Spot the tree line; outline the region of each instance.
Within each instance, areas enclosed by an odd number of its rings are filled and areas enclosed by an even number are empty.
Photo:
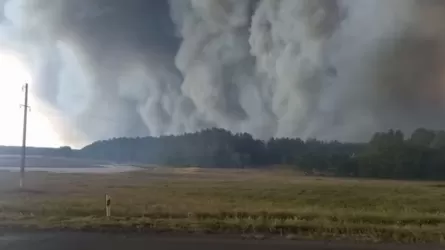
[[[92,143],[74,154],[79,157],[120,162],[180,166],[190,166],[228,168],[265,168],[275,165],[288,166],[305,172],[309,174],[320,174],[336,176],[405,179],[445,179],[445,132],[422,129],[418,129],[405,138],[404,134],[398,130],[376,133],[368,143],[347,143],[335,141],[322,141],[314,139],[303,140],[296,138],[273,138],[267,141],[258,140],[246,133],[234,133],[221,129],[214,128],[187,134],[156,137],[132,138],[118,138]]]

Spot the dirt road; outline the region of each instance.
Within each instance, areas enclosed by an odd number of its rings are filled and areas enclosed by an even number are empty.
[[[261,250],[288,250],[293,249],[316,250],[380,250],[405,249],[409,250],[432,249],[444,249],[439,247],[427,246],[407,246],[385,245],[363,245],[321,242],[309,242],[278,240],[244,240],[236,238],[222,237],[196,237],[161,235],[123,234],[76,233],[68,233],[26,233],[22,234],[4,233],[0,235],[0,250],[71,250],[77,249],[88,250],[140,250],[144,249],[157,250],[206,250],[210,249],[217,250],[244,250],[248,249]]]

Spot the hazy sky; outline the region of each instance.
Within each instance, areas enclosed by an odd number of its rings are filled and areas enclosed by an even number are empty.
[[[21,86],[30,74],[31,104],[29,145],[60,145],[57,133],[65,144],[79,146],[94,141],[117,137],[154,136],[192,132],[212,127],[224,128],[233,132],[248,132],[256,138],[286,137],[315,138],[324,140],[367,141],[377,131],[400,129],[407,134],[420,127],[445,129],[445,1],[423,0],[144,0],[0,0],[0,49],[17,52],[28,71],[11,55],[0,54],[0,115],[1,119],[0,144],[20,144],[22,115],[19,105],[22,101]]]
[[[0,145],[21,145],[22,141],[23,108],[20,108],[20,104],[23,104],[24,92],[22,92],[22,86],[25,82],[29,82],[30,86],[29,104],[33,107],[29,113],[28,128],[28,145],[33,146],[59,146],[61,143],[55,131],[47,117],[43,116],[39,110],[39,106],[37,101],[32,94],[32,80],[29,73],[22,63],[12,54],[5,51],[0,51],[0,117],[2,117],[0,125]]]

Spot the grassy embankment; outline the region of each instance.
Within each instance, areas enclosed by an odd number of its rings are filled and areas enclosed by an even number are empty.
[[[274,235],[292,238],[364,240],[369,241],[426,242],[442,242],[445,236],[445,184],[421,182],[354,180],[303,177],[281,172],[272,172],[172,169],[155,169],[132,173],[101,175],[27,173],[27,191],[18,191],[16,187],[18,176],[14,173],[0,173],[0,226],[22,228],[99,230],[120,230],[139,231],[166,230],[217,233],[234,233],[248,235]],[[104,217],[105,193],[112,195],[112,218],[108,220]]]

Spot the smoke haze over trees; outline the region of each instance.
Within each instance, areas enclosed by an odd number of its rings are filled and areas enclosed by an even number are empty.
[[[424,129],[418,129],[410,136],[405,137],[400,130],[374,134],[369,143],[342,143],[337,141],[327,142],[311,139],[306,140],[285,138],[276,138],[266,141],[256,140],[248,133],[237,134],[221,129],[209,129],[196,133],[174,136],[134,138],[118,138],[105,141],[98,141],[77,152],[77,156],[102,160],[130,163],[139,163],[174,166],[218,167],[227,168],[269,168],[273,166],[285,166],[311,174],[321,174],[333,176],[362,177],[404,179],[430,179],[441,180],[445,179],[445,131],[435,131]]]
[[[155,0],[0,0],[0,50],[12,51],[29,66],[37,98],[59,115],[51,119],[67,144],[73,145],[113,137],[155,136],[188,133],[215,127],[238,133],[249,133],[255,138],[267,140],[272,137],[320,138],[324,140],[367,141],[374,132],[397,128],[406,133],[410,133],[420,126],[438,130],[445,127],[444,109],[445,105],[445,1],[428,0]]]

